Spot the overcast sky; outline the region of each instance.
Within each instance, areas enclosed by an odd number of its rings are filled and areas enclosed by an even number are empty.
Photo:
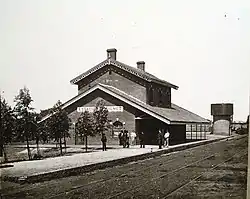
[[[33,105],[37,110],[49,108],[55,104],[57,100],[65,102],[77,94],[77,86],[72,85],[68,82],[78,75],[102,61],[106,58],[106,48],[117,48],[117,60],[135,67],[137,61],[146,61],[145,70],[160,78],[179,86],[179,90],[172,90],[172,102],[211,120],[210,109],[210,104],[225,102],[234,103],[234,120],[246,120],[249,111],[250,67],[250,2],[238,0],[233,1],[227,0],[149,0],[45,0],[0,0],[0,89],[4,91],[4,96],[11,105],[20,88],[27,86],[34,101]]]

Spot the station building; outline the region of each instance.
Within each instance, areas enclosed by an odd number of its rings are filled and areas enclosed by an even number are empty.
[[[72,122],[71,137],[67,143],[80,143],[74,128],[77,119],[83,111],[87,110],[92,113],[98,100],[103,100],[109,112],[109,120],[110,130],[106,133],[108,140],[108,144],[118,144],[118,135],[121,130],[125,129],[131,132],[139,133],[143,131],[145,135],[145,140],[146,144],[157,144],[157,134],[159,129],[168,130],[170,133],[170,145],[186,142],[186,125],[197,125],[199,123],[200,127],[209,125],[210,121],[195,114],[173,103],[171,97],[172,89],[178,90],[178,86],[160,79],[146,71],[144,61],[138,61],[136,67],[130,66],[116,60],[118,50],[114,49],[107,49],[107,58],[103,61],[90,69],[84,72],[70,81],[72,84],[78,87],[78,94],[74,97],[62,105],[62,108],[66,110]],[[100,136],[88,138],[89,144],[100,144]],[[43,119],[47,119],[48,116]]]

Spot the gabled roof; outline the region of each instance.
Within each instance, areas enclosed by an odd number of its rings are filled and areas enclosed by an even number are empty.
[[[153,75],[149,73],[139,69],[125,64],[121,62],[115,60],[111,58],[109,58],[107,59],[78,76],[70,81],[70,83],[74,84],[78,84],[77,83],[91,74],[107,65],[112,65],[128,72],[139,77],[149,82],[152,82],[166,86],[168,86],[177,90],[178,88],[178,86],[172,84],[164,80],[162,80]]]
[[[132,101],[135,103],[139,104],[145,108],[169,120],[171,124],[172,123],[210,123],[210,121],[204,118],[200,117],[200,116],[189,111],[177,105],[172,103],[171,106],[173,107],[169,108],[164,108],[152,106],[130,95],[129,95],[123,91],[120,90],[112,86],[101,84],[101,85],[115,93],[116,93],[122,96],[130,101]]]
[[[151,106],[140,100],[114,87],[107,85],[102,84],[98,84],[93,87],[87,91],[80,94],[71,99],[62,105],[63,109],[67,107],[96,90],[98,89],[124,102],[132,106],[137,109],[138,109],[155,118],[160,120],[165,123],[169,124],[180,123],[204,123],[208,124],[210,122],[209,121],[197,115],[178,106],[174,104],[172,104],[172,108],[163,108],[155,107]],[[39,122],[41,122],[49,118],[52,115],[49,115],[45,117]]]

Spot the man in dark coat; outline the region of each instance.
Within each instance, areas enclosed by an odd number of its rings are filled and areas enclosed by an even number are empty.
[[[162,132],[160,129],[158,132],[158,141],[159,149],[162,149],[163,137]]]
[[[119,138],[119,144],[120,146],[123,145],[122,140],[122,135],[123,131],[121,131],[118,136]]]
[[[126,146],[127,142],[126,144],[127,138],[126,131],[124,129],[122,136],[123,149],[124,148],[126,148]]]
[[[141,132],[139,135],[140,144],[140,148],[143,148],[141,147],[145,148],[145,141],[144,143],[145,140],[144,135],[145,137],[144,132]]]
[[[102,133],[102,138],[101,139],[102,143],[102,147],[103,151],[107,151],[106,145],[107,139],[106,135],[104,134],[106,133]]]
[[[127,130],[125,130],[125,136],[126,134],[125,138],[126,136],[126,142],[125,140],[126,144],[126,147],[129,148],[129,135]]]

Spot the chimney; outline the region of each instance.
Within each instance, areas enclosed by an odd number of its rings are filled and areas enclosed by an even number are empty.
[[[116,54],[117,50],[114,48],[110,49],[107,49],[107,58],[112,58],[110,59],[116,60]]]
[[[137,64],[137,68],[143,71],[145,71],[145,62],[143,61],[138,61]]]

